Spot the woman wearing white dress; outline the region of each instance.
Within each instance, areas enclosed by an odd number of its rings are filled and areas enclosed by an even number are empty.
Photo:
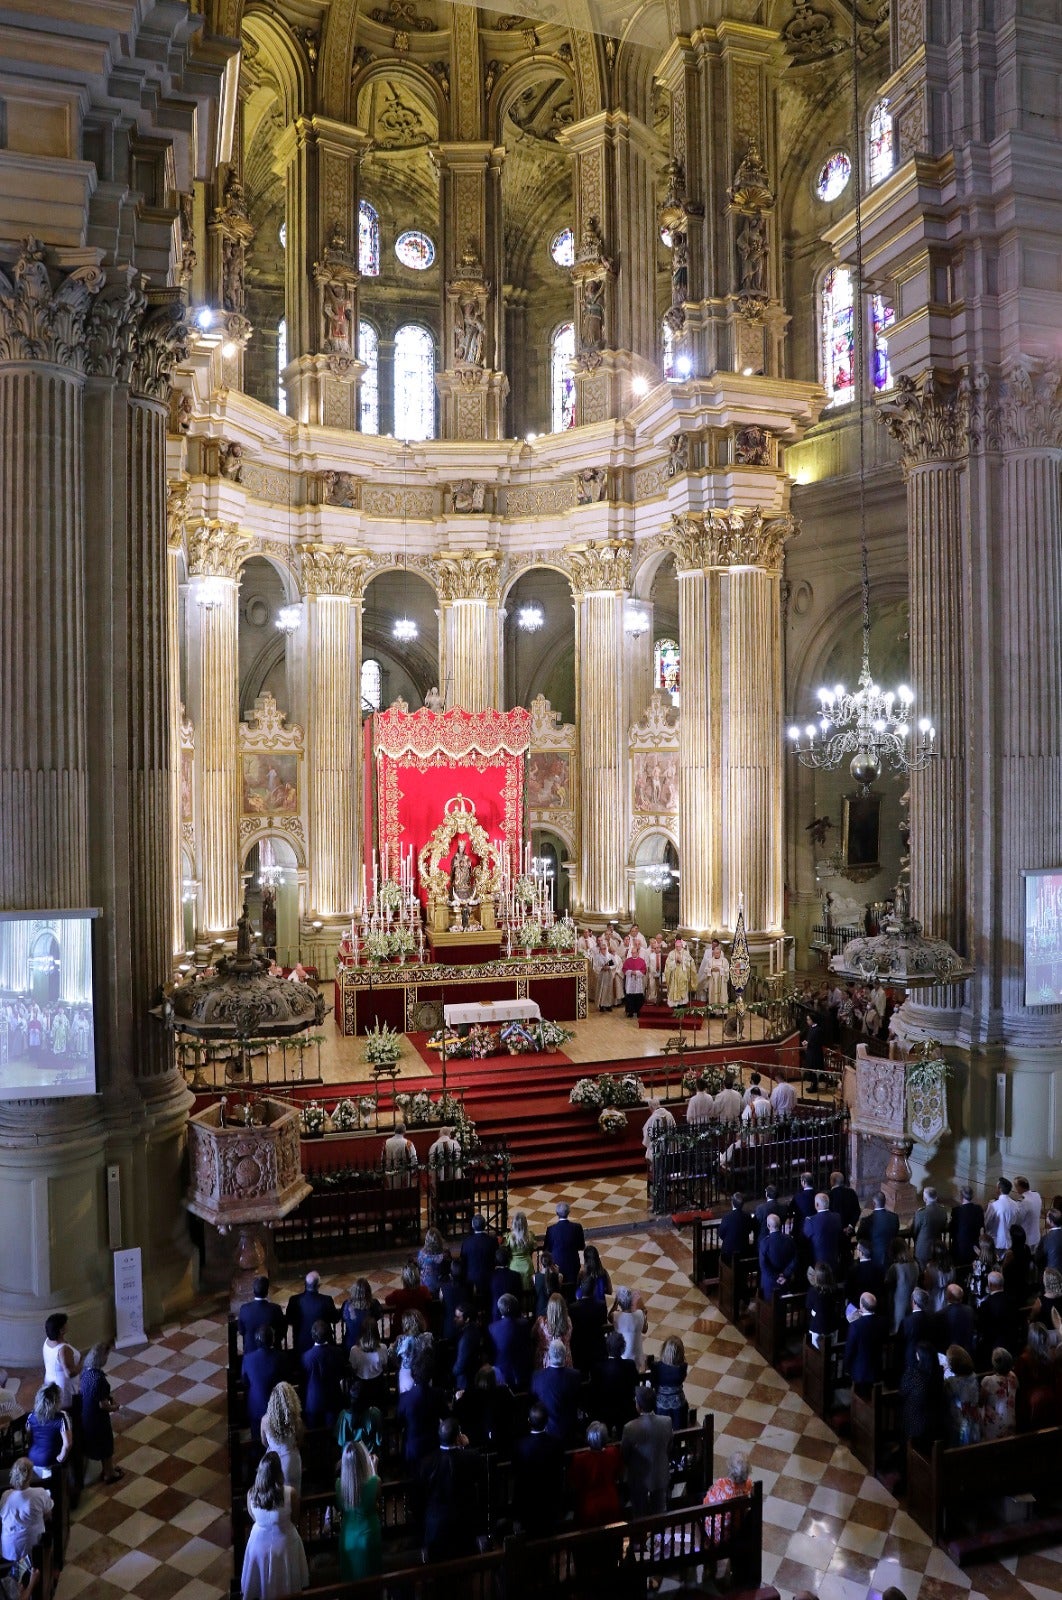
[[[301,1494],[302,1477],[301,1442],[303,1432],[301,1406],[297,1391],[289,1383],[280,1382],[273,1388],[261,1426],[261,1441],[267,1452],[273,1453],[279,1459],[283,1481],[297,1497]]]
[[[309,1571],[304,1546],[293,1520],[293,1491],[284,1481],[280,1460],[275,1452],[267,1450],[259,1466],[254,1484],[248,1495],[248,1508],[253,1524],[248,1537],[242,1569],[241,1584],[243,1600],[272,1600],[305,1589],[309,1582]]]
[[[632,1291],[626,1287],[617,1289],[614,1306],[610,1319],[615,1330],[620,1333],[624,1341],[623,1358],[633,1360],[639,1373],[644,1373],[646,1366],[643,1340],[648,1324],[644,1310],[635,1306]]]
[[[71,1409],[78,1386],[77,1382],[81,1357],[80,1352],[67,1342],[65,1332],[68,1320],[65,1313],[58,1312],[50,1315],[45,1322],[45,1337],[42,1354],[46,1384],[53,1383],[59,1387],[61,1395],[61,1408],[67,1411]]]

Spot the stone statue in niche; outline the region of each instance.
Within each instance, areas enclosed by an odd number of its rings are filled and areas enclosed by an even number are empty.
[[[670,440],[666,474],[668,478],[672,478],[689,470],[689,435],[684,432],[677,432]]]
[[[459,304],[460,321],[454,331],[455,357],[458,362],[473,366],[482,366],[484,354],[485,326],[482,306],[476,297],[470,296],[461,300]]]
[[[245,247],[240,239],[226,235],[222,238],[222,296],[224,309],[230,313],[243,314],[245,306]]]
[[[672,304],[677,307],[682,306],[687,298],[688,288],[688,236],[683,231],[672,231],[672,274]]]
[[[243,451],[243,446],[237,442],[228,443],[223,440],[219,446],[218,458],[220,475],[238,484],[242,481]]]
[[[190,430],[193,413],[193,403],[191,395],[187,390],[175,389],[171,392],[170,411],[170,431],[174,433],[187,434]]]
[[[357,508],[358,498],[358,482],[351,474],[329,470],[322,474],[322,481],[326,503],[343,508]]]
[[[748,214],[736,240],[740,264],[740,288],[743,293],[758,295],[767,294],[768,231],[766,221],[760,214]]]
[[[582,293],[582,312],[580,329],[582,345],[586,351],[598,353],[602,346],[604,335],[605,305],[605,280],[603,275],[584,279]]]
[[[451,488],[451,506],[454,513],[461,514],[483,511],[485,503],[485,484],[466,478],[456,482]]]
[[[341,282],[333,281],[325,283],[324,294],[325,349],[331,352],[348,352],[351,347],[351,323],[348,288]]]
[[[578,504],[585,505],[602,501],[606,496],[608,484],[608,469],[596,468],[584,468],[575,474],[576,499]]]
[[[738,431],[735,437],[735,464],[746,466],[770,466],[770,444],[767,430],[757,425],[750,425]]]

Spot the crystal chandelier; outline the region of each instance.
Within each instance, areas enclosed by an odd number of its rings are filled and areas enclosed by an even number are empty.
[[[277,612],[275,622],[276,628],[290,636],[296,632],[301,625],[302,609],[301,603],[290,603],[280,607]]]
[[[650,626],[648,614],[643,610],[636,608],[631,608],[626,611],[624,618],[624,631],[636,639],[645,634]]]
[[[517,613],[517,624],[523,631],[534,632],[542,628],[544,621],[544,613],[542,607],[536,603],[530,603],[520,607]]]
[[[418,637],[419,630],[415,621],[409,617],[403,616],[394,622],[392,630],[393,637],[397,640],[403,642],[410,642]]]
[[[194,598],[198,606],[204,610],[215,609],[223,605],[227,596],[230,580],[218,575],[207,574],[196,577],[193,587]]]
[[[673,880],[677,880],[678,875],[666,862],[649,866],[644,869],[644,880],[648,888],[654,891],[663,892],[670,888]]]
[[[925,715],[912,727],[913,691],[903,684],[895,692],[883,690],[874,680],[870,665],[870,596],[866,508],[865,413],[866,369],[861,157],[858,66],[858,9],[853,7],[853,165],[856,263],[852,293],[855,333],[855,390],[859,430],[859,513],[862,615],[862,664],[857,688],[851,692],[841,684],[818,690],[818,720],[802,728],[795,724],[787,729],[792,748],[804,766],[832,771],[848,757],[851,776],[866,791],[887,767],[903,773],[920,770],[935,754],[935,728]]]

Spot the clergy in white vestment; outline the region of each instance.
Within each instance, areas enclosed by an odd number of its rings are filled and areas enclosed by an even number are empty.
[[[677,939],[674,948],[667,958],[664,969],[664,980],[668,1003],[672,1008],[689,1005],[695,974],[692,958],[683,940]]]
[[[648,946],[648,942],[636,923],[632,923],[624,942],[624,957],[632,957],[639,956],[645,959]]]
[[[728,988],[730,965],[718,939],[713,939],[704,954],[697,975],[697,995],[706,998],[709,1006],[724,1007],[728,1004]]]

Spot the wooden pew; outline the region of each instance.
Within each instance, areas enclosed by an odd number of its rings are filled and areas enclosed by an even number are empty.
[[[948,1551],[957,1564],[976,1558],[989,1559],[1028,1544],[1056,1542],[1062,1531],[1062,1509],[1055,1509],[1059,1503],[1059,1463],[1062,1459],[1062,1427],[1052,1427],[975,1444],[948,1448],[937,1442],[928,1458],[907,1444],[908,1501],[911,1513],[922,1528]],[[1001,1515],[993,1513],[993,1502],[1001,1502],[1002,1497],[1028,1493],[1049,1496],[1052,1508],[1026,1522],[1004,1522]]]
[[[833,1413],[835,1392],[846,1383],[844,1371],[844,1342],[823,1339],[817,1349],[806,1335],[803,1347],[803,1398],[812,1411],[822,1419],[828,1421]]]
[[[851,1450],[868,1472],[875,1473],[883,1468],[890,1448],[900,1444],[901,1401],[899,1391],[879,1383],[874,1385],[869,1396],[861,1395],[857,1390],[852,1391],[850,1412]]]
[[[719,1285],[720,1269],[719,1218],[697,1215],[693,1221],[693,1282],[706,1293]]]
[[[740,1322],[743,1308],[756,1294],[759,1268],[757,1256],[741,1257],[729,1263],[720,1256],[719,1271],[718,1306],[721,1314],[737,1326]]]
[[[806,1291],[795,1293],[775,1293],[770,1301],[759,1295],[756,1301],[755,1326],[755,1347],[770,1366],[777,1366],[792,1339],[803,1335],[806,1324]]]

